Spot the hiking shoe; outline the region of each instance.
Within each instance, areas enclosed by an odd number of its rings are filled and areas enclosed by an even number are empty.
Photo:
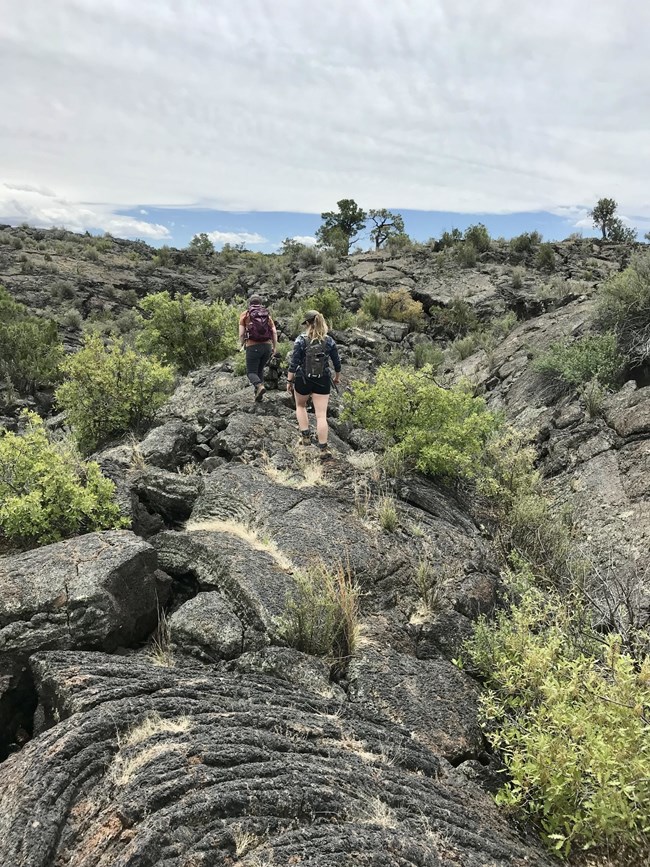
[[[311,434],[308,432],[306,433],[301,431],[300,436],[300,445],[306,447],[311,446],[312,444]]]
[[[261,401],[265,392],[265,386],[261,383],[255,387],[255,401],[257,402]]]
[[[334,457],[328,446],[323,447],[319,447],[319,454],[321,462],[326,462],[333,461]]]

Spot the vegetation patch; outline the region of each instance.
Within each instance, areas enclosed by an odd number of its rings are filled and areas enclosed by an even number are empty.
[[[55,542],[86,532],[124,527],[128,525],[128,520],[123,518],[114,497],[115,485],[103,475],[95,462],[86,463],[81,460],[73,444],[69,440],[56,441],[50,438],[41,419],[34,413],[23,413],[26,428],[22,435],[7,431],[0,435],[0,535],[11,543],[23,547],[31,547]]]
[[[628,268],[614,276],[601,287],[598,313],[598,320],[601,327],[611,330],[616,334],[621,351],[633,366],[646,363],[650,358],[650,254],[634,254]]]
[[[63,369],[67,380],[55,391],[58,405],[66,412],[67,418],[82,449],[92,451],[112,438],[130,431],[141,431],[150,422],[173,388],[173,374],[170,368],[127,347],[122,340],[117,340],[109,347],[105,347],[99,336],[92,334],[86,337],[83,347],[64,362]]]
[[[60,369],[64,354],[55,321],[31,315],[25,306],[13,300],[4,287],[0,286],[0,379],[4,379],[19,393],[34,392],[38,389],[56,384],[60,379]]]
[[[234,352],[238,339],[238,312],[234,307],[218,299],[208,305],[195,299],[189,294],[180,294],[173,298],[165,291],[146,297],[141,303],[142,310],[150,317],[144,321],[142,331],[138,339],[139,348],[154,354],[165,363],[175,365],[182,373],[224,359]]]
[[[643,846],[650,824],[650,742],[647,709],[650,704],[650,659],[636,659],[622,651],[620,637],[615,634],[604,637],[592,631],[587,617],[578,602],[535,587],[531,574],[524,568],[509,577],[510,602],[491,623],[482,618],[465,650],[472,667],[484,678],[488,688],[481,698],[481,715],[488,739],[501,752],[510,776],[496,798],[500,804],[526,812],[536,821],[548,846],[567,857],[574,848],[592,849]]]
[[[290,646],[309,654],[328,657],[340,662],[349,659],[355,649],[358,639],[360,590],[350,573],[341,565],[332,571],[323,564],[316,564],[308,571],[295,573],[296,590],[287,598],[286,610],[280,624],[280,631],[283,638]]]
[[[444,389],[432,380],[431,369],[427,367],[420,369],[384,365],[378,369],[375,383],[353,382],[345,399],[344,416],[369,429],[380,431],[385,435],[391,451],[408,460],[418,469],[433,476],[474,478],[481,468],[484,448],[489,437],[500,425],[499,419],[487,410],[484,399],[474,397],[463,388]]]
[[[576,388],[595,380],[605,387],[614,387],[620,379],[625,360],[618,351],[616,335],[611,331],[603,334],[587,335],[571,343],[562,341],[551,344],[548,351],[537,358],[534,363],[534,368],[551,380],[568,387]]]

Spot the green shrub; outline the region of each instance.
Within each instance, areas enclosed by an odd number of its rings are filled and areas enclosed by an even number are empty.
[[[333,571],[320,564],[316,564],[307,572],[293,574],[297,586],[287,599],[285,613],[280,622],[280,634],[287,644],[301,651],[312,655],[329,657],[340,662],[350,658],[356,646],[358,638],[359,604],[360,591],[353,578],[340,566]]]
[[[238,343],[238,311],[219,299],[208,305],[195,299],[189,294],[181,294],[172,299],[167,291],[151,295],[141,301],[141,307],[150,317],[144,321],[142,332],[138,339],[139,348],[157,355],[163,362],[175,365],[184,373],[201,366],[219,361],[232,354]]]
[[[337,259],[331,256],[326,256],[323,260],[322,267],[326,274],[332,275],[336,274],[337,270]]]
[[[522,288],[525,275],[524,269],[520,267],[515,267],[512,271],[512,289],[518,290]]]
[[[471,332],[463,337],[458,337],[450,344],[449,349],[452,358],[459,360],[463,360],[471,356],[479,347],[479,337],[477,332]]]
[[[536,247],[540,245],[542,241],[542,237],[539,232],[535,231],[529,233],[522,233],[521,235],[513,237],[510,241],[510,250],[517,258],[533,251]]]
[[[435,476],[473,478],[481,466],[484,446],[490,434],[499,427],[499,420],[486,409],[484,401],[459,388],[443,389],[431,380],[431,369],[426,367],[418,371],[412,368],[383,365],[378,369],[375,383],[353,382],[345,398],[344,416],[369,429],[382,432],[387,438],[390,450],[407,459],[423,472]]]
[[[642,364],[650,358],[650,253],[633,254],[629,267],[615,275],[602,286],[598,310],[598,322],[603,328],[610,329],[616,333],[620,349],[632,364]]]
[[[605,386],[611,387],[615,385],[620,376],[624,361],[617,348],[616,334],[610,332],[597,335],[587,335],[571,343],[562,341],[551,344],[548,351],[535,360],[534,368],[552,380],[576,388],[595,379]]]
[[[589,849],[645,846],[650,825],[650,740],[644,710],[650,704],[650,661],[647,657],[640,664],[621,651],[620,640],[615,634],[597,641],[576,601],[538,591],[526,575],[517,577],[519,600],[497,614],[495,625],[482,618],[465,648],[472,665],[484,678],[489,688],[480,701],[482,721],[492,746],[500,750],[511,777],[496,797],[499,803],[527,812],[537,823],[548,846],[567,857],[574,847]]]
[[[454,297],[448,307],[442,308],[436,312],[436,321],[453,337],[463,336],[478,327],[479,321],[472,307],[464,300]]]
[[[457,260],[462,267],[469,268],[474,267],[477,262],[477,251],[472,243],[465,241],[464,243],[460,244],[456,247],[456,254]]]
[[[32,316],[25,306],[13,300],[4,287],[0,286],[0,378],[8,380],[17,391],[22,392],[28,391],[33,392],[42,387],[48,387],[60,380],[60,367],[64,354],[63,347],[59,339],[57,325],[51,320]]]
[[[414,363],[416,369],[420,369],[427,365],[429,365],[434,373],[438,370],[442,363],[444,358],[444,353],[440,348],[430,343],[417,343],[414,349]]]
[[[548,272],[551,272],[555,270],[555,255],[551,244],[545,243],[540,246],[536,256],[535,263],[536,267],[540,270]]]
[[[362,303],[362,309],[370,319],[377,320],[381,318],[382,312],[382,298],[380,294],[376,292],[371,292],[364,297]]]
[[[477,253],[485,252],[490,249],[491,241],[488,231],[484,224],[480,223],[467,228],[464,234],[465,242],[473,246]]]
[[[303,318],[305,310],[314,309],[320,312],[326,320],[329,327],[335,329],[348,327],[351,321],[351,316],[343,307],[339,293],[333,287],[325,287],[306,299],[302,303],[298,312],[294,318],[294,332],[299,333],[302,324],[295,321],[298,317]]]
[[[0,436],[0,536],[19,546],[30,546],[46,544],[87,532],[126,526],[129,522],[122,517],[114,498],[115,486],[103,476],[97,464],[82,462],[70,441],[55,442],[50,439],[41,419],[35,413],[24,413],[26,428],[22,435],[6,432]]]
[[[67,418],[80,445],[84,450],[91,451],[112,438],[131,430],[141,431],[151,420],[173,388],[173,374],[170,368],[127,347],[122,340],[117,340],[107,349],[99,336],[92,334],[86,337],[82,348],[64,362],[65,382],[55,391],[58,405],[67,413]]]
[[[454,227],[451,232],[445,231],[442,234],[439,242],[437,243],[442,250],[453,247],[461,242],[463,238],[461,231]]]

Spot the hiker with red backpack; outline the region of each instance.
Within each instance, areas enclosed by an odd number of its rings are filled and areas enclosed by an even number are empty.
[[[252,295],[249,300],[248,309],[241,314],[239,321],[239,340],[246,353],[246,369],[248,378],[254,389],[255,401],[259,402],[263,397],[265,390],[263,379],[264,368],[276,350],[277,342],[277,329],[259,295]]]
[[[301,446],[311,446],[311,437],[306,406],[310,395],[312,400],[316,417],[316,423],[318,446],[322,460],[331,460],[332,456],[328,446],[328,434],[327,411],[332,381],[336,388],[340,381],[341,362],[335,341],[328,333],[328,329],[325,319],[318,311],[308,310],[302,324],[307,326],[307,332],[296,338],[287,376],[287,391],[295,397],[296,413],[301,439]],[[331,358],[335,373],[332,380],[329,364]]]

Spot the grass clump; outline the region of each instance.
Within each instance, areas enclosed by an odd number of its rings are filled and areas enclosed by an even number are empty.
[[[26,426],[23,434],[6,431],[0,438],[0,536],[21,547],[31,547],[56,542],[82,533],[128,526],[128,521],[122,517],[115,499],[115,485],[103,476],[98,465],[82,461],[72,443],[66,440],[55,442],[48,434],[41,419],[35,413],[25,412],[22,417]]]
[[[154,354],[166,364],[174,364],[183,374],[202,365],[217,362],[227,357],[236,349],[238,338],[238,314],[236,309],[220,300],[205,304],[195,299],[189,294],[180,294],[173,298],[165,291],[148,296],[141,303],[141,307],[149,317],[143,324],[142,332],[138,339],[139,348]]]
[[[92,451],[110,439],[130,431],[140,431],[149,423],[173,388],[173,375],[170,368],[131,349],[121,340],[114,341],[110,347],[105,347],[99,335],[91,334],[85,338],[83,348],[67,359],[63,365],[66,381],[55,391],[58,405],[67,413],[67,418],[82,449]]]
[[[535,260],[536,268],[542,271],[551,272],[555,270],[555,255],[551,244],[545,243],[539,247]]]
[[[398,526],[398,515],[395,501],[393,497],[389,496],[381,496],[376,505],[377,515],[381,528],[388,532],[395,532]]]
[[[562,341],[551,344],[548,351],[537,358],[533,367],[552,381],[570,388],[576,388],[595,380],[605,387],[613,387],[618,382],[625,361],[618,351],[616,335],[612,331],[602,334],[586,335],[571,343]]]
[[[484,679],[488,688],[480,700],[482,722],[491,744],[501,752],[510,777],[497,796],[497,803],[525,812],[536,822],[548,847],[567,858],[577,847],[589,850],[644,847],[650,825],[650,742],[646,709],[650,704],[650,658],[634,659],[622,650],[619,635],[595,635],[577,601],[538,589],[524,567],[509,577],[510,601],[491,624],[483,617],[464,650],[471,665]]]
[[[31,315],[25,306],[15,301],[4,288],[0,285],[0,379],[6,379],[19,393],[34,392],[40,388],[51,386],[59,381],[61,364],[64,356],[64,350],[59,338],[56,323],[51,320]]]
[[[602,286],[598,312],[599,326],[615,332],[620,350],[632,365],[642,365],[650,359],[650,253],[634,254],[628,268],[615,275]]]
[[[391,452],[399,458],[406,459],[419,470],[433,476],[456,478],[471,478],[477,475],[487,438],[500,426],[497,417],[487,410],[484,400],[473,396],[462,388],[443,389],[432,380],[432,371],[428,366],[418,370],[408,367],[383,365],[377,372],[375,383],[353,382],[345,398],[344,416],[369,429],[379,431],[385,435]]]
[[[296,588],[287,600],[285,613],[280,624],[280,634],[287,644],[301,651],[312,655],[328,657],[340,662],[349,659],[354,651],[358,640],[360,590],[350,573],[341,565],[331,571],[322,563],[313,566],[309,571],[295,573]]]

